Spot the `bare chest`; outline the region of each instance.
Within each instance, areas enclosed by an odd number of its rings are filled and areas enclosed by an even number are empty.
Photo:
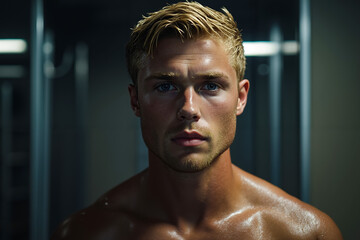
[[[270,218],[265,215],[259,214],[254,214],[250,216],[240,216],[227,221],[217,222],[212,222],[208,224],[204,224],[191,228],[184,228],[180,229],[173,225],[167,223],[155,222],[134,222],[129,224],[126,232],[123,232],[121,239],[152,240],[150,239],[159,240],[163,239],[170,240],[224,240],[245,239],[250,240],[254,239],[258,240],[285,239],[316,239],[311,236],[311,233],[302,231],[302,226],[288,219],[279,217],[278,219],[273,216]]]

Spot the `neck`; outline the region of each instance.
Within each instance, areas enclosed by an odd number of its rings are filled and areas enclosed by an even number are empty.
[[[206,219],[215,219],[227,213],[228,210],[233,208],[236,201],[236,196],[238,185],[234,178],[233,167],[231,163],[230,153],[229,148],[207,168],[201,171],[193,173],[186,173],[174,171],[168,167],[159,159],[151,153],[149,155],[148,192],[158,207],[158,211],[162,212],[167,219],[177,224],[184,222],[196,225]]]

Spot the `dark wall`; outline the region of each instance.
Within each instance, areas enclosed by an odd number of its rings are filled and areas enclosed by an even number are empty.
[[[311,198],[314,205],[326,212],[337,222],[343,234],[345,239],[360,239],[360,232],[357,217],[360,213],[360,176],[358,172],[360,165],[360,95],[358,91],[360,87],[360,70],[359,66],[360,60],[360,29],[357,25],[360,21],[360,1],[347,0],[342,2],[332,0],[328,1],[312,1],[312,108],[311,167],[312,171],[311,180]]]

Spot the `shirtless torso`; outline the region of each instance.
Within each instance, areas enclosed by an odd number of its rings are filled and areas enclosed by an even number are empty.
[[[64,222],[53,236],[52,240],[65,239],[85,239],[89,240],[108,239],[160,240],[165,239],[199,240],[254,239],[258,240],[265,239],[343,239],[336,225],[327,215],[316,209],[287,194],[278,188],[232,165],[231,170],[236,183],[232,201],[217,202],[219,211],[207,211],[207,200],[185,207],[187,204],[171,200],[171,202],[179,204],[179,209],[170,212],[170,203],[168,206],[159,204],[159,198],[170,200],[170,193],[166,189],[161,189],[161,183],[157,191],[151,196],[148,184],[149,170],[144,171],[105,194],[93,205],[77,213]],[[223,189],[214,189],[213,195],[218,191]],[[227,206],[233,206],[226,210]]]

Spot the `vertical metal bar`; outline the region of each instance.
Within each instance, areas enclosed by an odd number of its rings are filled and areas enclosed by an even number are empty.
[[[2,240],[7,240],[11,239],[11,199],[12,194],[11,181],[11,170],[10,166],[11,162],[10,156],[12,148],[12,87],[10,83],[4,82],[1,87],[1,124],[2,122],[1,130],[2,128],[1,141],[2,144],[1,149],[2,154],[1,169],[1,232],[1,236],[0,234]]]
[[[31,128],[30,145],[31,149],[30,180],[30,190],[31,194],[30,199],[30,240],[43,240],[48,239],[48,186],[49,182],[48,175],[49,171],[48,166],[49,165],[48,150],[45,142],[48,140],[45,135],[49,132],[44,128],[48,127],[48,121],[44,119],[47,114],[45,104],[45,94],[46,94],[44,81],[43,54],[44,32],[44,21],[43,0],[32,0],[32,7],[31,30],[31,103]]]
[[[300,33],[300,152],[301,154],[300,158],[301,178],[301,197],[303,201],[308,202],[310,201],[310,152],[311,140],[310,136],[311,120],[311,43],[310,0],[300,0],[300,27],[299,25]]]
[[[282,62],[282,53],[280,50],[282,39],[281,33],[279,25],[275,23],[271,29],[270,35],[270,39],[274,44],[277,48],[277,53],[270,58],[270,81],[269,85],[270,123],[270,150],[271,172],[271,180],[274,185],[280,186],[281,182],[281,84]]]
[[[85,183],[85,171],[84,167],[86,166],[87,152],[86,145],[87,147],[87,120],[88,98],[88,82],[89,78],[88,55],[88,46],[84,43],[80,43],[76,45],[75,54],[75,75],[76,97],[76,116],[77,146],[77,161],[75,166],[78,178],[76,189],[77,189],[77,196],[75,196],[77,208],[82,208],[84,203],[85,189],[84,190]]]
[[[43,90],[44,94],[43,107],[43,124],[44,122],[43,131],[43,151],[42,172],[39,177],[42,180],[41,185],[41,192],[40,190],[43,205],[41,210],[43,215],[42,216],[42,225],[45,229],[41,229],[42,233],[42,237],[45,239],[49,239],[49,208],[50,200],[49,196],[50,182],[50,170],[51,148],[51,131],[52,113],[51,115],[52,107],[52,82],[54,73],[53,58],[53,37],[52,33],[48,32],[43,36],[45,37],[42,50],[43,56],[43,84],[44,88]]]

